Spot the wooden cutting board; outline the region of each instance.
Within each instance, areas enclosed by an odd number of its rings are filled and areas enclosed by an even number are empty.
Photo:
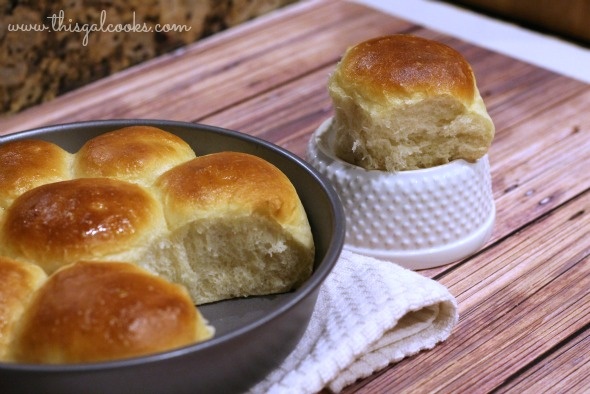
[[[112,76],[14,116],[0,118],[0,135],[45,125],[87,120],[121,118],[154,118],[205,123],[248,133],[278,144],[303,157],[310,134],[333,111],[326,87],[327,77],[347,47],[366,39],[381,35],[400,33],[414,34],[444,42],[460,51],[473,66],[480,90],[497,129],[490,155],[497,219],[492,239],[480,253],[456,264],[420,272],[445,284],[459,301],[460,322],[449,339],[432,350],[407,359],[351,386],[346,392],[472,392],[537,390],[561,392],[589,387],[590,310],[590,85],[494,52],[355,3],[333,0],[303,1]]]

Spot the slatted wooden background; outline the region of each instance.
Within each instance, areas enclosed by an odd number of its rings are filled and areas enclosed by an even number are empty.
[[[411,357],[347,388],[345,392],[467,392],[576,392],[590,389],[590,90],[588,85],[357,4],[336,0],[304,1],[123,72],[16,115],[0,119],[0,135],[41,126],[85,120],[123,118],[152,118],[198,122],[242,131],[276,143],[303,157],[310,133],[333,112],[326,88],[327,77],[346,48],[362,40],[385,34],[410,33],[442,41],[459,50],[474,67],[479,87],[498,131],[490,152],[497,220],[492,239],[482,251],[469,259],[422,273],[447,285],[459,302],[460,321],[451,337],[433,350]]]

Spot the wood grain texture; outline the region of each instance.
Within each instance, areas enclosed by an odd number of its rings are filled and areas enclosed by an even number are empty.
[[[478,393],[490,392],[549,352],[558,347],[572,334],[587,328],[588,319],[584,318],[590,311],[590,246],[587,241],[590,237],[590,196],[586,193],[519,232],[488,249],[460,267],[440,276],[439,281],[448,287],[458,300],[460,321],[453,335],[435,350],[403,361],[381,377],[352,386],[347,392],[357,391],[367,393],[386,392],[388,387],[394,387],[396,392],[455,393],[461,392]],[[588,362],[587,356],[572,347],[570,351],[585,359],[584,364]],[[558,369],[551,379],[561,379]]]
[[[527,369],[513,379],[506,382],[498,388],[497,393],[508,393],[512,392],[527,393],[538,393],[546,391],[549,386],[554,392],[569,393],[584,392],[590,385],[590,367],[587,361],[587,356],[590,352],[590,330],[588,326],[584,329],[547,354],[540,358]]]
[[[510,392],[582,392],[590,387],[589,371],[590,293],[590,161],[590,85],[557,74],[353,3],[333,0],[303,1],[278,12],[245,24],[113,76],[16,115],[0,119],[0,135],[49,124],[86,120],[120,118],[156,118],[197,122],[238,130],[274,142],[303,157],[310,135],[333,111],[326,87],[327,77],[346,48],[360,41],[383,34],[410,33],[445,42],[460,51],[473,66],[480,90],[498,131],[489,153],[497,215],[493,237],[479,253],[456,263],[420,272],[445,284],[459,301],[460,321],[451,337],[431,351],[420,353],[350,386],[345,392],[457,393]]]

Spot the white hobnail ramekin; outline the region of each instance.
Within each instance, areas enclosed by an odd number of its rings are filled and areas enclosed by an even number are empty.
[[[468,257],[480,249],[490,239],[495,219],[495,206],[492,193],[489,162],[487,155],[473,163],[457,160],[447,164],[426,169],[395,172],[366,170],[337,158],[333,152],[333,134],[330,127],[331,119],[327,119],[314,133],[308,144],[307,160],[331,182],[339,195],[345,210],[347,225],[345,248],[358,253],[393,262],[410,269],[425,269],[447,264]]]

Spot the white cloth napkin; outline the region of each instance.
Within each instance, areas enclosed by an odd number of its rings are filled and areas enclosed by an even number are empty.
[[[250,390],[250,394],[271,393],[316,393],[324,388],[338,393],[346,386],[408,356],[433,347],[448,338],[458,319],[456,300],[444,285],[395,264],[360,255],[344,250],[338,262],[321,287],[316,306],[307,329],[301,341],[280,366]]]

